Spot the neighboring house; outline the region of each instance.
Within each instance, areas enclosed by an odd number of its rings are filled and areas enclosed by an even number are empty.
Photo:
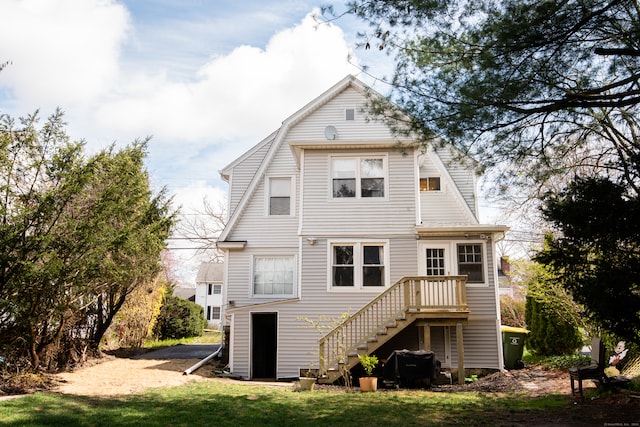
[[[208,328],[217,329],[221,329],[223,322],[223,295],[224,273],[224,263],[201,263],[196,278],[195,302],[204,308],[204,315],[208,323]]]
[[[173,292],[173,296],[181,298],[188,301],[195,302],[195,294],[196,290],[195,287],[176,286],[178,287],[175,287]]]
[[[335,380],[339,349],[348,354],[347,367],[358,364],[357,353],[375,353],[383,360],[395,349],[432,349],[445,368],[503,368],[496,264],[494,243],[502,237],[507,227],[479,224],[475,175],[471,167],[455,160],[450,149],[425,149],[414,141],[395,136],[384,123],[366,118],[363,108],[372,89],[350,75],[283,122],[280,128],[222,170],[221,177],[229,183],[229,218],[216,246],[225,253],[225,279],[230,331],[230,371],[246,379],[292,379],[311,364],[324,380]],[[352,315],[346,324],[323,337],[316,329],[309,328],[301,318],[319,320],[322,316],[339,317],[348,311]]]

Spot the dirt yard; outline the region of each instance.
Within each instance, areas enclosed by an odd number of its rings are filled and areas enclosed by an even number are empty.
[[[141,392],[150,388],[181,385],[191,381],[215,381],[219,379],[212,377],[213,365],[206,364],[190,375],[183,375],[184,371],[199,361],[198,359],[184,359],[162,360],[125,358],[106,355],[103,359],[95,359],[85,366],[74,371],[55,375],[54,380],[57,384],[51,391],[66,394],[100,396],[126,395]],[[512,392],[520,392],[535,396],[553,393],[570,394],[570,383],[567,373],[559,371],[544,371],[540,369],[532,368],[493,374],[465,386],[447,385],[433,389],[440,392],[455,391]],[[585,387],[594,387],[591,383]]]
[[[162,360],[121,358],[107,355],[103,358],[95,360],[87,365],[73,371],[54,375],[54,380],[57,384],[51,391],[64,394],[95,396],[111,396],[133,394],[138,393],[150,388],[182,385],[192,381],[212,380],[212,364],[206,364],[188,376],[182,373],[200,360],[198,359],[184,359]]]

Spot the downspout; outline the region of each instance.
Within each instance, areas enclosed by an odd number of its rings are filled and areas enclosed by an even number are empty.
[[[216,351],[187,369],[183,372],[183,375],[188,375],[195,371],[201,367],[216,356],[221,353],[224,348],[224,340],[222,340],[222,342],[220,346]]]

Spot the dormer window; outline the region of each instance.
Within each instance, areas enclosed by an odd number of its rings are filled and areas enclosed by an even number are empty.
[[[427,177],[423,178],[420,178],[420,191],[441,191],[441,186],[440,177]]]

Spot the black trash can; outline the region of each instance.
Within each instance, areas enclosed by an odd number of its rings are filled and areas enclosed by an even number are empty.
[[[420,350],[415,351],[405,350],[394,350],[383,365],[383,382],[386,387],[430,387],[437,379],[439,375],[441,365],[432,351]]]

